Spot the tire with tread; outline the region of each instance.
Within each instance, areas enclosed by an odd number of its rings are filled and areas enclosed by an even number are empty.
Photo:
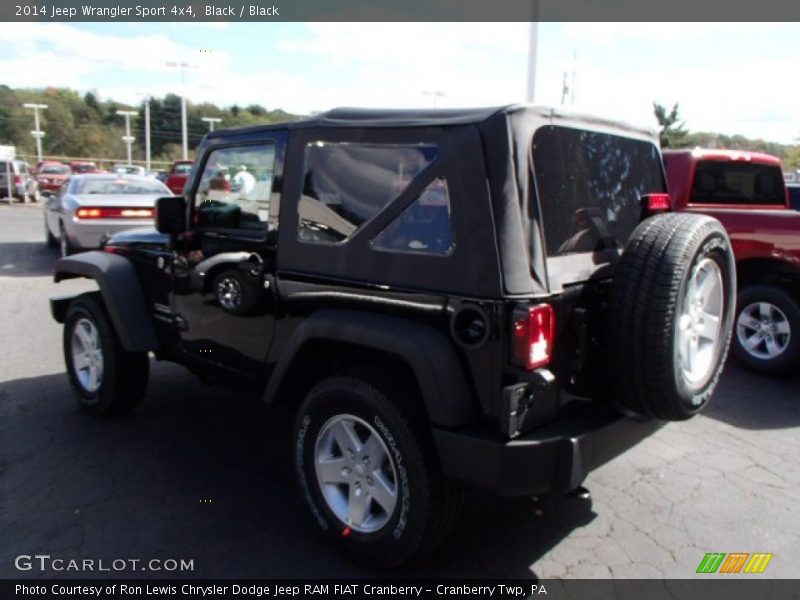
[[[301,494],[318,526],[328,535],[363,562],[373,567],[394,567],[416,555],[432,551],[443,541],[458,519],[464,504],[463,490],[442,477],[431,438],[398,402],[367,380],[349,375],[339,375],[323,380],[310,390],[298,411],[293,438],[295,471]],[[397,506],[386,524],[376,531],[363,533],[353,530],[334,514],[324,497],[317,480],[315,468],[315,449],[317,436],[327,421],[341,414],[353,415],[373,425],[394,457],[399,473]]]
[[[106,309],[92,292],[80,296],[71,302],[67,310],[64,327],[63,346],[68,377],[74,394],[83,409],[96,415],[109,415],[126,413],[139,403],[145,392],[149,375],[149,358],[147,353],[136,353],[128,352],[122,347]],[[78,376],[73,362],[72,337],[76,324],[82,320],[89,320],[96,328],[103,361],[102,379],[98,389],[94,391],[87,390],[82,384]]]
[[[670,213],[645,219],[633,232],[618,263],[609,298],[608,336],[610,377],[614,401],[625,412],[666,420],[685,420],[697,413],[707,404],[717,384],[730,345],[735,303],[735,265],[729,239],[722,225],[711,217],[686,213]],[[710,259],[718,268],[723,287],[719,337],[713,349],[706,376],[697,382],[689,382],[681,371],[677,349],[680,312],[685,303],[690,278],[704,259]]]
[[[60,223],[59,228],[59,237],[58,242],[61,256],[64,257],[72,255],[75,251],[66,233],[63,223]]]
[[[52,233],[47,222],[47,217],[45,216],[44,222],[45,238],[46,244],[48,248],[57,248],[59,244],[58,240]]]

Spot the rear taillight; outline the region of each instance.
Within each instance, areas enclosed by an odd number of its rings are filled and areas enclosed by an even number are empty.
[[[19,175],[15,175],[13,180],[15,185],[21,185],[22,183],[22,177]]]
[[[528,370],[532,370],[547,365],[551,359],[555,327],[555,316],[552,306],[548,304],[541,304],[533,307],[525,306],[517,307],[514,311],[512,321],[512,360],[515,364]]]
[[[671,207],[670,195],[667,193],[651,193],[642,197],[642,208],[649,213],[662,212],[669,211]]]
[[[104,207],[98,208],[84,208],[77,209],[75,214],[78,219],[110,219],[119,218],[123,219],[152,218],[154,213],[153,208],[127,208],[123,207],[117,208],[108,208]]]

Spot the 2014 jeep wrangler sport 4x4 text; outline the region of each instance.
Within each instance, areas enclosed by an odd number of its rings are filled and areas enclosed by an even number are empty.
[[[131,409],[146,391],[150,353],[200,372],[212,371],[261,386],[266,403],[289,403],[296,411],[293,439],[294,467],[303,499],[317,525],[350,551],[373,564],[397,564],[441,541],[456,519],[466,483],[506,496],[566,492],[577,488],[589,471],[635,444],[665,421],[689,419],[706,405],[717,382],[730,342],[735,293],[735,270],[728,237],[716,219],[699,214],[662,213],[669,205],[661,156],[653,134],[618,124],[537,107],[514,106],[490,109],[435,111],[335,110],[309,120],[210,132],[203,141],[183,196],[158,200],[156,230],[116,233],[101,250],[59,259],[54,279],[94,278],[100,291],[51,301],[53,317],[64,324],[64,351],[69,380],[83,408],[98,415]]]

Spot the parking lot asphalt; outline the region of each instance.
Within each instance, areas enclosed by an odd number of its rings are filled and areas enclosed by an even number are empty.
[[[41,554],[67,559],[191,559],[195,570],[177,575],[202,578],[354,577],[387,575],[367,572],[349,562],[316,534],[294,488],[289,465],[290,416],[271,410],[244,391],[202,383],[179,366],[154,362],[146,400],[132,415],[114,420],[83,415],[71,395],[64,372],[60,326],[50,318],[47,298],[91,287],[85,280],[53,284],[50,274],[57,253],[44,247],[41,206],[0,206],[0,577],[92,576],[98,573],[19,571],[14,567],[15,556]],[[766,552],[775,554],[761,577],[798,577],[800,570],[800,379],[770,379],[753,376],[729,364],[709,410],[688,422],[667,425],[644,442],[591,474],[584,485],[593,493],[591,502],[562,498],[497,499],[476,494],[461,525],[442,550],[390,574],[396,577],[691,578],[706,552]],[[159,577],[170,573],[127,571],[102,575]]]

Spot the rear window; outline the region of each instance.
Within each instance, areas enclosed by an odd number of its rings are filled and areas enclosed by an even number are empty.
[[[641,218],[641,197],[649,193],[666,192],[660,155],[656,146],[651,142],[614,135],[557,126],[546,126],[537,130],[533,140],[533,161],[535,178],[540,204],[548,257],[596,251],[624,245]]]
[[[193,164],[178,164],[173,167],[172,172],[174,174],[188,175],[190,172]]]
[[[38,172],[41,174],[47,174],[68,175],[71,173],[70,168],[64,165],[43,165]]]
[[[118,178],[116,179],[89,179],[81,181],[75,193],[82,194],[107,194],[111,195],[118,194],[169,194],[169,190],[156,180]]]
[[[690,201],[696,203],[759,205],[785,205],[785,191],[782,171],[779,166],[744,162],[701,160],[696,166]]]

